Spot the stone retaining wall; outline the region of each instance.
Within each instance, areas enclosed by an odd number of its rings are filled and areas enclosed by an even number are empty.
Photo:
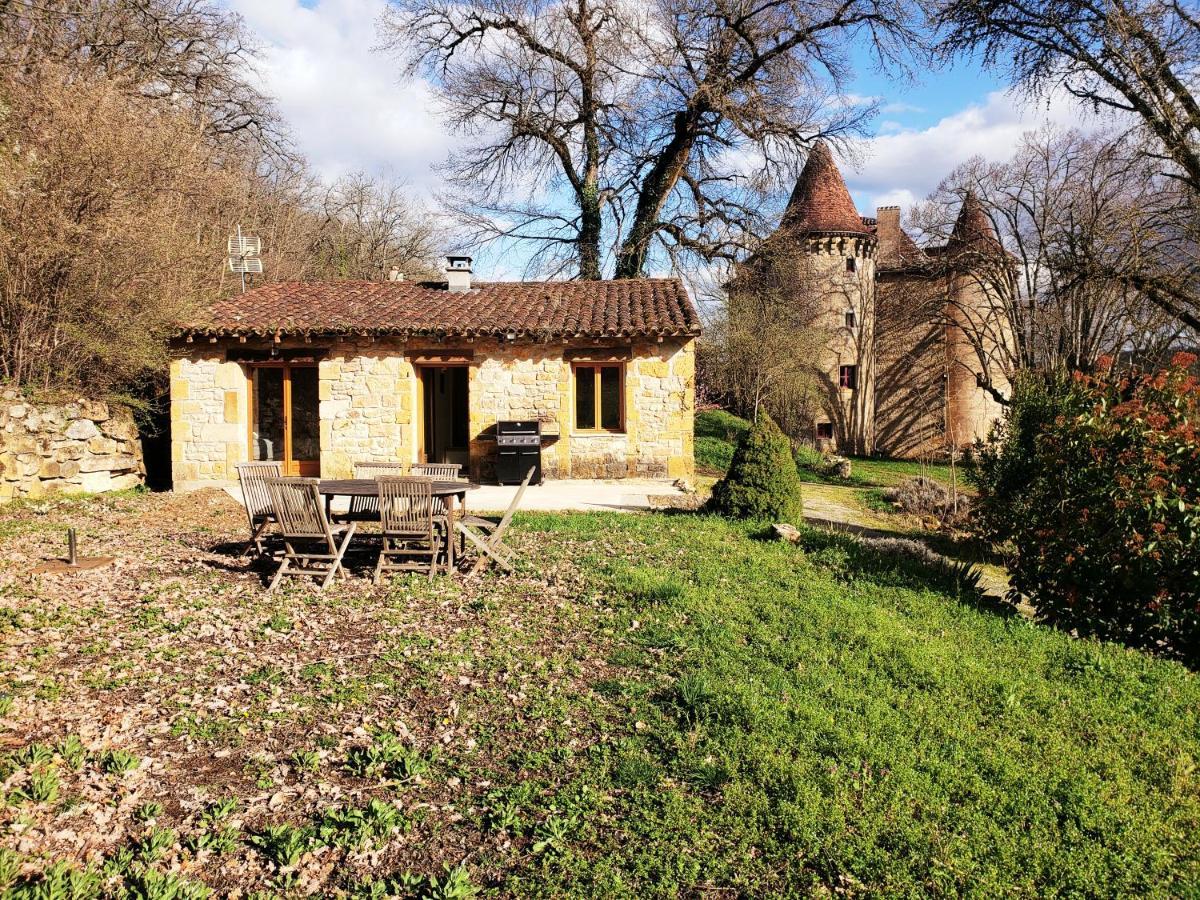
[[[37,498],[53,493],[96,493],[130,488],[144,483],[144,468],[141,446],[133,416],[128,409],[85,399],[59,404],[29,403],[13,390],[0,392],[0,503],[19,498]]]

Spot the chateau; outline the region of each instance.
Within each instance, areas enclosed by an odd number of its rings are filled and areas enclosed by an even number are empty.
[[[848,452],[910,457],[961,448],[986,434],[1002,408],[984,385],[1005,393],[1009,384],[999,362],[1010,337],[1001,299],[1012,268],[984,211],[972,194],[966,196],[946,245],[921,247],[901,228],[899,207],[879,207],[874,218],[860,216],[826,144],[816,143],[792,193],[778,229],[765,242],[739,278],[752,278],[783,265],[794,282],[793,296],[812,309],[811,326],[819,349],[813,354],[812,373],[819,390],[811,409],[812,436],[816,444]]]

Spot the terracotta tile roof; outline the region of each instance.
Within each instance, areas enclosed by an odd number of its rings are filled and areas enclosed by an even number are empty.
[[[780,227],[794,234],[872,234],[871,229],[857,212],[844,181],[825,142],[819,140],[813,147],[791,195]]]
[[[348,281],[270,283],[242,294],[220,300],[182,329],[180,334],[227,335],[309,334],[324,333],[407,334],[459,336],[582,337],[692,336],[700,334],[700,319],[682,283],[675,279],[633,279],[592,282],[482,282],[463,293],[450,293],[444,283]]]
[[[977,252],[987,253],[1003,250],[991,222],[973,191],[967,190],[961,209],[945,248],[946,253]]]

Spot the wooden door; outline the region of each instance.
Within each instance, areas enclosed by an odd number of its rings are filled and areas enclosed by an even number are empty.
[[[250,459],[255,460],[275,460],[281,463],[285,475],[320,476],[320,445],[318,371],[314,365],[264,364],[252,366],[250,374]]]

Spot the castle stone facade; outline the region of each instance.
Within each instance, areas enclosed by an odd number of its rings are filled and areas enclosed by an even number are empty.
[[[1002,410],[992,391],[1005,393],[1009,384],[1001,366],[1009,331],[996,275],[1007,271],[1008,259],[979,203],[967,195],[947,245],[922,248],[901,228],[899,207],[878,208],[875,218],[859,215],[826,144],[817,142],[798,180],[778,229],[747,264],[739,279],[753,278],[763,265],[786,265],[794,275],[796,300],[812,308],[811,327],[821,335],[811,371],[816,392],[811,413],[812,438],[817,445],[857,454],[876,452],[896,457],[913,457],[963,448],[986,434]]]

